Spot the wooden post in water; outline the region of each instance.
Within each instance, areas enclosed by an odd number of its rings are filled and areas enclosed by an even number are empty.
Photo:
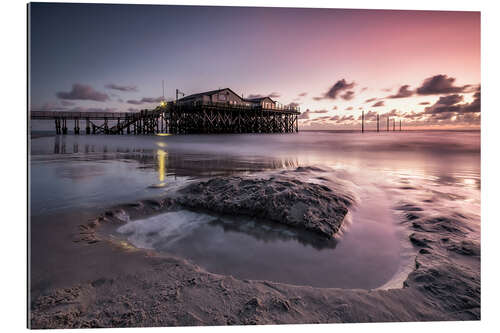
[[[90,133],[90,122],[89,118],[86,118],[86,134],[89,135]]]
[[[393,131],[395,131],[395,119],[393,119]]]
[[[65,118],[61,119],[63,120],[63,123],[62,134],[65,135],[67,134],[67,129],[66,120]]]
[[[377,114],[377,132],[379,132],[379,114]]]
[[[79,119],[75,118],[74,123],[74,134],[77,135],[79,134]]]
[[[386,129],[388,133],[389,131],[389,127],[390,117],[387,117],[387,128]]]
[[[399,130],[401,133],[402,128],[401,130],[402,126],[402,122],[400,119],[399,126]]]
[[[57,135],[61,134],[61,130],[60,119],[56,118],[55,121],[55,125],[56,133]]]
[[[364,133],[364,111],[362,111],[362,133]]]

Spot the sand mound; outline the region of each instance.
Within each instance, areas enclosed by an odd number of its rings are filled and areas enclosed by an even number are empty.
[[[245,215],[265,219],[295,227],[303,228],[329,238],[333,237],[340,229],[345,216],[353,202],[353,197],[342,189],[336,190],[321,184],[312,183],[281,175],[277,175],[267,178],[223,177],[214,178],[205,182],[195,183],[189,185],[180,191],[181,195],[177,201],[180,205],[196,209],[204,209],[222,214]]]

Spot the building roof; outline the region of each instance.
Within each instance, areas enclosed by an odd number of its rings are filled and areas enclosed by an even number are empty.
[[[250,102],[260,102],[265,99],[267,98],[271,100],[272,102],[276,102],[268,96],[264,96],[266,97],[250,98],[246,98],[243,100]]]
[[[218,93],[224,90],[228,90],[230,91],[237,96],[241,98],[240,96],[229,88],[223,88],[221,89],[214,90],[198,93],[189,95],[179,99],[179,101],[191,99],[203,96],[210,96]]]

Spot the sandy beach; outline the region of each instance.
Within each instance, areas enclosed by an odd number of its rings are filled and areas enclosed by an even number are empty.
[[[430,186],[418,179],[400,177],[385,188],[394,222],[399,229],[407,260],[401,260],[396,273],[379,287],[366,289],[322,288],[266,280],[246,279],[212,272],[181,256],[134,243],[138,238],[128,227],[128,233],[120,234],[116,230],[167,213],[188,210],[197,214],[240,215],[269,221],[307,232],[319,242],[338,239],[341,244],[358,220],[349,221],[345,218],[369,201],[356,188],[364,185],[356,177],[348,176],[343,169],[312,165],[273,170],[198,177],[161,194],[138,200],[127,200],[104,208],[88,209],[83,213],[45,213],[32,218],[32,267],[30,319],[32,328],[166,326],[313,323],[411,321],[480,320],[480,227],[477,200],[471,200],[452,186]]]

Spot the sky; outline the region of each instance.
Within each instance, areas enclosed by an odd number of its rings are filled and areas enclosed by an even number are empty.
[[[73,111],[136,111],[157,106],[162,98],[162,79],[165,83],[165,98],[174,99],[176,89],[188,94],[228,87],[245,97],[269,96],[281,103],[299,105],[301,112],[299,123],[302,129],[354,129],[360,126],[361,112],[365,114],[367,129],[374,128],[377,113],[384,127],[386,117],[404,124],[405,128],[476,129],[480,127],[480,12],[369,10],[282,8],[174,6],[32,3],[30,10],[30,110]]]

